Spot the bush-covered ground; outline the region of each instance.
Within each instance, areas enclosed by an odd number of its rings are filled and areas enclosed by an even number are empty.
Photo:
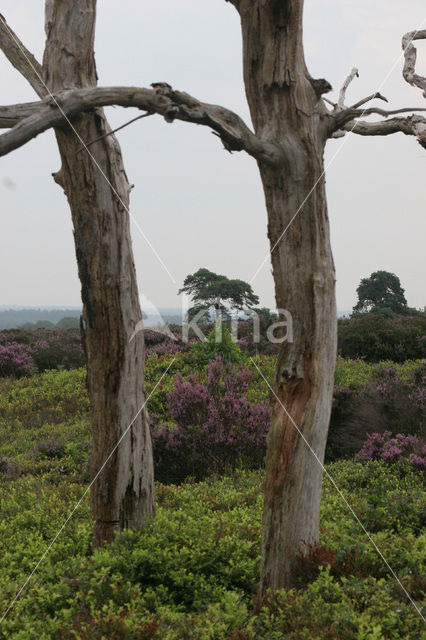
[[[343,357],[354,359],[361,358],[370,362],[378,362],[384,360],[389,360],[402,363],[407,360],[426,358],[426,313],[421,313],[411,317],[404,316],[389,318],[378,315],[374,315],[367,313],[353,318],[338,320],[338,351]]]
[[[143,531],[122,533],[109,548],[91,553],[91,526],[86,495],[0,626],[0,637],[26,640],[56,638],[93,640],[127,638],[169,640],[192,639],[196,640],[303,639],[420,639],[423,626],[421,618],[405,595],[401,586],[389,576],[387,568],[328,480],[324,484],[320,544],[300,560],[300,583],[290,590],[271,593],[259,612],[255,607],[255,592],[258,579],[261,514],[260,472],[240,471],[228,476],[211,478],[199,484],[157,485],[157,516]],[[327,468],[418,607],[426,589],[424,574],[426,539],[424,531],[424,496],[419,478],[409,466],[376,462],[360,463],[337,462]],[[1,524],[0,608],[5,611],[84,493],[84,486],[66,479],[55,485],[43,476],[28,476],[2,483],[0,490]]]
[[[38,372],[26,378],[0,378],[0,619],[34,568],[38,567],[0,626],[0,639],[44,639],[267,640],[337,639],[376,640],[422,637],[422,619],[404,592],[404,587],[419,608],[426,590],[424,568],[426,547],[423,460],[420,422],[403,432],[418,441],[395,439],[385,433],[366,443],[363,456],[329,463],[326,468],[403,584],[396,581],[330,481],[325,476],[319,544],[300,557],[300,580],[291,590],[271,593],[259,611],[255,599],[259,570],[261,511],[262,448],[267,427],[269,389],[247,355],[231,347],[209,363],[200,347],[181,349],[155,349],[155,342],[147,362],[147,390],[154,438],[157,475],[165,484],[157,483],[157,516],[143,531],[122,533],[110,548],[92,553],[88,497],[90,434],[84,369]],[[373,364],[339,359],[336,372],[335,415],[353,411],[352,400],[374,391],[382,405],[389,404],[389,420],[395,420],[398,396],[424,416],[425,363],[421,361]],[[274,357],[257,354],[254,360],[267,379],[273,381]],[[155,391],[154,386],[169,365],[169,371]],[[209,474],[220,469],[222,476]]]

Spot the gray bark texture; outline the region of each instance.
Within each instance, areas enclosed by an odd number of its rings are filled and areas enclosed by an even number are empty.
[[[293,585],[296,555],[318,538],[322,469],[299,434],[296,425],[318,457],[323,461],[331,408],[336,348],[335,274],[330,242],[325,190],[323,154],[329,130],[327,113],[305,64],[302,43],[302,2],[256,2],[256,9],[249,0],[240,0],[239,5],[242,26],[244,75],[246,91],[256,135],[281,147],[282,159],[272,166],[258,160],[265,196],[277,308],[287,309],[293,316],[293,343],[283,342],[278,359],[275,381],[276,400],[273,405],[272,420],[268,440],[264,496],[260,596],[268,589]]]
[[[92,436],[91,471],[94,482],[91,488],[91,512],[95,521],[94,546],[113,539],[115,532],[128,527],[138,527],[154,513],[154,486],[151,441],[144,404],[144,344],[142,331],[130,340],[136,326],[142,319],[131,244],[128,213],[130,188],[123,165],[120,147],[114,135],[104,138],[92,149],[93,159],[84,151],[78,154],[82,141],[88,141],[110,130],[102,109],[95,109],[92,113],[75,116],[72,123],[75,131],[66,123],[54,129],[63,165],[53,178],[64,190],[71,209],[78,269],[81,286],[85,340],[88,362],[88,385],[91,407]],[[93,51],[96,0],[74,0],[70,3],[59,0],[47,0],[46,5],[46,45],[43,62],[43,79],[51,92],[95,86],[97,81]],[[106,463],[107,458],[127,429],[127,433]]]

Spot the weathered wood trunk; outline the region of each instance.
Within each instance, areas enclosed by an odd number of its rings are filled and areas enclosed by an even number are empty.
[[[305,549],[305,543],[312,543],[318,537],[323,459],[331,409],[336,347],[335,275],[330,243],[323,168],[323,153],[327,135],[327,127],[317,85],[310,77],[305,65],[302,41],[302,0],[276,0],[262,1],[240,0],[237,7],[241,16],[243,38],[245,87],[256,134],[263,140],[280,144],[283,161],[276,163],[258,162],[265,195],[277,307],[289,311],[293,318],[293,343],[283,342],[278,359],[275,383],[275,398],[268,442],[264,499],[260,596],[268,589],[291,586],[294,580],[296,554]],[[299,434],[296,425],[315,453],[317,459]]]
[[[92,434],[91,474],[95,481],[91,489],[91,511],[95,520],[94,545],[113,540],[116,531],[128,527],[138,527],[154,513],[154,489],[151,441],[144,403],[144,344],[142,331],[130,339],[141,316],[130,234],[128,210],[130,189],[124,169],[119,145],[114,136],[107,137],[89,148],[93,158],[82,148],[82,141],[91,141],[110,130],[101,108],[72,120],[75,133],[67,123],[55,130],[62,163],[60,171],[53,176],[63,188],[71,208],[79,276],[82,288],[83,314],[88,365],[88,384],[91,406]],[[96,0],[75,0],[68,2],[48,0],[46,4],[46,46],[43,63],[44,80],[52,92],[64,89],[95,86],[97,79],[93,52]],[[119,445],[108,459],[126,429],[129,429]]]

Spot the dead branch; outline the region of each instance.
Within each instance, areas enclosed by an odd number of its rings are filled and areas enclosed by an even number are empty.
[[[417,55],[417,51],[413,44],[413,40],[426,39],[426,30],[415,31],[405,34],[402,39],[402,47],[404,51],[404,58],[405,60],[403,70],[403,77],[410,85],[418,87],[423,90],[423,95],[426,99],[426,78],[422,77],[415,73],[415,67]]]
[[[372,115],[379,115],[385,117],[387,117],[403,113],[412,113],[418,111],[426,111],[426,107],[415,107],[403,108],[392,110],[386,110],[379,108],[373,107],[362,109],[358,109],[350,107],[340,112],[334,116],[337,130],[339,129],[349,122],[357,118]]]
[[[341,129],[352,132],[359,135],[368,136],[384,136],[396,133],[402,133],[406,135],[412,135],[417,137],[419,143],[426,149],[426,118],[419,115],[414,115],[404,118],[391,118],[382,122],[372,122],[358,121],[354,123],[347,123]]]
[[[21,146],[47,129],[66,125],[67,119],[71,119],[84,111],[90,111],[98,107],[113,105],[128,107],[136,107],[145,111],[162,115],[168,123],[177,120],[208,126],[218,134],[224,145],[230,151],[245,151],[254,157],[271,163],[278,162],[282,156],[279,146],[262,140],[255,135],[238,115],[224,107],[203,103],[183,92],[175,91],[166,83],[154,83],[154,89],[131,87],[113,87],[101,88],[97,87],[62,91],[39,102],[25,105],[25,115],[7,132],[0,136],[0,157]],[[19,111],[18,106],[0,107],[0,121],[6,121],[15,108]]]
[[[96,138],[85,144],[86,145],[82,147],[75,153],[78,153],[88,148],[88,147],[105,138],[128,126],[134,122],[140,119],[153,115],[153,114],[149,112],[138,116],[132,119],[120,126],[114,129],[103,135]]]
[[[388,102],[387,98],[378,92],[377,92],[373,94],[363,99],[362,99],[350,107],[351,109],[355,109],[372,100],[373,99],[380,99],[386,102]]]
[[[14,126],[24,119],[34,114],[40,102],[32,102],[30,103],[23,103],[15,105],[5,106],[0,106],[0,129],[10,128]]]
[[[40,64],[29,50],[23,44],[7,23],[4,17],[0,13],[0,48],[14,67],[18,70],[34,89],[38,96],[42,98],[48,94],[48,92],[42,80],[42,68]]]
[[[351,72],[350,73],[344,82],[341,89],[340,90],[339,99],[337,105],[339,109],[343,109],[344,107],[345,98],[347,89],[350,83],[355,77],[359,77],[359,73],[357,68],[352,68]]]

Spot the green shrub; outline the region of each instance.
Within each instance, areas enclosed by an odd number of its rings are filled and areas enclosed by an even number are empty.
[[[221,356],[223,360],[231,362],[235,364],[243,362],[247,362],[247,357],[233,340],[230,332],[224,324],[222,324],[221,331],[221,339],[216,342],[216,329],[213,329],[207,336],[205,342],[196,342],[191,345],[194,355],[194,365],[198,367],[205,367],[210,361],[215,360],[216,356]]]
[[[111,545],[90,555],[91,526],[87,496],[73,515],[0,627],[0,639],[25,640],[59,638],[152,638],[156,640],[181,640],[185,638],[212,640],[249,640],[286,637],[296,639],[370,638],[418,640],[423,623],[406,596],[326,476],[324,484],[319,553],[308,558],[302,586],[269,594],[258,614],[252,606],[258,583],[262,501],[260,486],[262,473],[242,471],[231,476],[177,486],[157,485],[157,516],[141,531],[125,532]],[[329,465],[328,470],[413,599],[419,604],[422,597],[426,542],[424,530],[424,490],[418,478],[407,465],[389,466],[380,462],[352,463],[346,461]],[[26,477],[0,485],[0,610],[4,612],[82,495],[84,489],[65,480],[58,487],[41,478]]]
[[[365,314],[354,318],[338,320],[338,352],[342,357],[354,359],[361,358],[369,362],[378,362],[382,360],[390,360],[397,362],[426,358],[426,314],[421,314],[417,316],[408,317],[386,318],[380,315]]]
[[[90,434],[84,369],[72,371],[50,372],[16,380],[0,379],[0,619],[33,570],[38,567],[0,626],[0,640],[26,640],[128,638],[163,640],[241,640],[314,639],[416,640],[421,637],[422,620],[372,544],[328,478],[324,475],[320,540],[301,556],[299,583],[292,589],[269,594],[259,612],[253,608],[258,583],[262,503],[261,472],[240,471],[232,475],[179,485],[157,485],[157,517],[142,530],[122,533],[110,547],[91,552],[92,523],[89,516],[87,463]],[[327,465],[327,470],[418,607],[426,591],[425,574],[426,524],[423,477],[407,464],[346,460]],[[169,355],[149,357],[147,365],[147,388],[152,389],[169,364],[171,368],[151,398],[160,412],[165,410],[162,397],[176,372],[183,368],[186,376],[193,370],[192,353],[178,353],[176,361]],[[390,365],[339,361],[336,377],[355,393],[362,392],[366,381],[378,387]],[[421,381],[423,363],[408,362],[394,367],[400,380],[413,388]],[[246,398],[253,403],[265,402],[270,391],[255,367]],[[274,358],[256,355],[256,363],[270,382],[274,374]],[[206,369],[199,369],[200,381],[206,377]]]

